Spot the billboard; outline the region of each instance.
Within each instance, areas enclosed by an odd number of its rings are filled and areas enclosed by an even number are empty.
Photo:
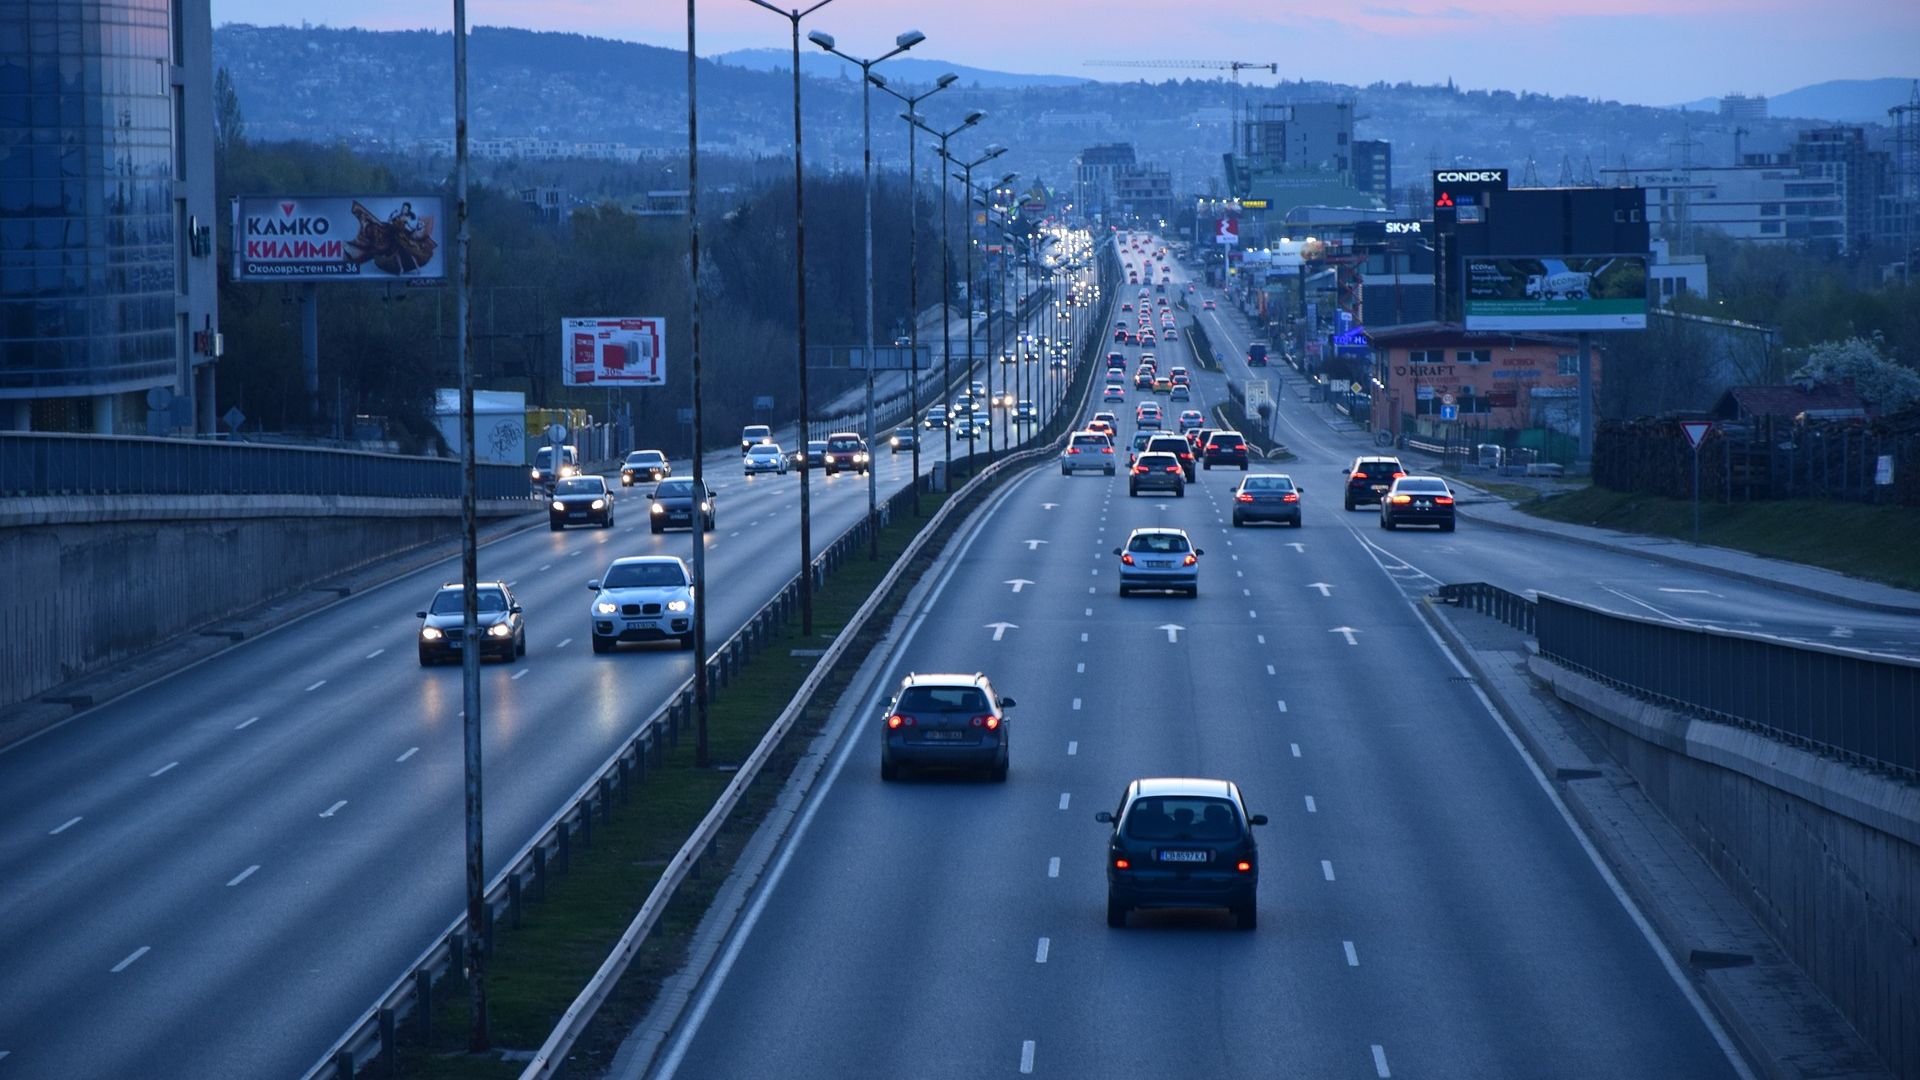
[[[1646,259],[1644,255],[1614,256],[1470,256],[1465,259],[1464,316],[1467,330],[1555,331],[1645,329],[1647,316]]]
[[[447,277],[447,261],[439,233],[445,214],[441,197],[433,195],[306,197],[242,196],[232,200],[232,279],[238,281],[349,281],[439,286]]]
[[[1215,238],[1217,243],[1223,245],[1237,245],[1239,241],[1239,227],[1237,219],[1228,217],[1217,218]]]
[[[665,320],[658,317],[563,318],[562,322],[563,384],[570,386],[638,387],[665,386]]]

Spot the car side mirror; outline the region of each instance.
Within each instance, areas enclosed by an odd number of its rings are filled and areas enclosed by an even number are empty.
[[[587,583],[587,588],[591,591],[599,591],[601,586],[599,581],[597,579]]]
[[[1122,549],[1118,548],[1114,548],[1112,552],[1115,556],[1119,556],[1123,554]]]
[[[1015,700],[1009,697],[1003,697],[999,699],[999,707],[1006,708],[1015,707],[1016,703]]]
[[[515,603],[510,605],[509,612],[512,614],[517,614],[522,613],[523,610],[521,604]]]
[[[1268,817],[1263,814],[1255,814],[1250,816],[1248,820],[1250,825],[1257,826],[1263,826],[1268,824]]]
[[[1194,548],[1193,552],[1196,557],[1205,555],[1205,553],[1203,549]]]
[[[427,617],[427,612],[424,610],[420,610],[415,613],[417,618],[423,619]]]
[[[1111,812],[1103,811],[1096,812],[1095,819],[1098,823],[1111,824],[1114,820]]]

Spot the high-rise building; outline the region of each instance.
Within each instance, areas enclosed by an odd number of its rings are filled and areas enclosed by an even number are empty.
[[[1717,230],[1732,238],[1751,241],[1800,243],[1842,250],[1845,241],[1846,205],[1839,183],[1829,177],[1805,175],[1798,166],[1778,161],[1734,166],[1602,169],[1603,185],[1645,188],[1647,220],[1657,234],[1686,242],[1694,230]]]
[[[1256,172],[1273,172],[1311,170],[1340,174],[1352,173],[1353,102],[1340,101],[1261,105],[1256,116],[1246,121],[1245,153],[1249,166]]]
[[[1801,130],[1792,149],[1792,159],[1803,175],[1829,178],[1837,184],[1845,209],[1845,250],[1852,254],[1864,253],[1879,244],[1892,242],[1892,237],[1884,235],[1885,223],[1877,218],[1884,214],[1884,202],[1893,185],[1893,162],[1888,152],[1868,149],[1864,127],[1841,125]]]
[[[1353,185],[1359,190],[1375,196],[1384,204],[1392,205],[1392,181],[1391,143],[1384,140],[1353,140]]]
[[[1092,146],[1082,151],[1077,161],[1075,176],[1077,192],[1076,203],[1085,214],[1105,219],[1113,212],[1118,173],[1134,168],[1136,161],[1135,148],[1130,142]]]
[[[1719,115],[1723,120],[1734,121],[1761,121],[1768,118],[1768,99],[1763,95],[1752,96],[1736,93],[1731,93],[1719,99],[1718,110]]]
[[[1170,218],[1173,214],[1174,198],[1170,171],[1149,164],[1121,170],[1116,174],[1113,200],[1120,215],[1149,220]]]
[[[0,3],[0,428],[130,433],[213,430],[213,362],[218,338],[213,167],[212,29],[209,0],[66,0],[59,2]]]

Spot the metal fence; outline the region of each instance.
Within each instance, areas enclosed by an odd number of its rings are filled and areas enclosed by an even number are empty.
[[[41,433],[0,433],[0,496],[249,495],[327,495],[357,497],[459,498],[461,467],[457,460],[290,446],[143,437]],[[529,471],[524,465],[478,465],[475,475],[480,499],[530,499]]]
[[[1718,421],[1699,449],[1701,497],[1724,502],[1793,498],[1821,498],[1920,506],[1920,409],[1868,422],[1857,420],[1796,420],[1784,417],[1760,417],[1734,422]],[[1676,418],[1603,422],[1596,426],[1593,472],[1595,483],[1615,491],[1644,491],[1672,498],[1691,498],[1694,454]]]
[[[1486,583],[1443,584],[1437,591],[1437,596],[1443,602],[1466,608],[1496,618],[1514,628],[1530,634],[1535,632],[1537,605],[1526,597]]]

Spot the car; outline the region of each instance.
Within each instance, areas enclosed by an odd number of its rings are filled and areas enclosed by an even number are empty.
[[[1151,390],[1155,377],[1151,370],[1144,367],[1134,373],[1134,384],[1136,389]]]
[[[963,417],[956,422],[953,428],[953,438],[958,440],[973,442],[979,435],[984,426],[970,417]]]
[[[757,444],[749,449],[743,456],[743,475],[749,477],[762,472],[772,472],[782,476],[787,472],[788,460],[786,455],[777,444]]]
[[[1132,439],[1128,456],[1128,463],[1129,469],[1135,464],[1140,453],[1144,451],[1146,444],[1152,439],[1158,436],[1162,433],[1152,429],[1138,430]]]
[[[1130,312],[1134,311],[1132,302],[1123,302],[1120,309],[1124,312]]]
[[[1157,343],[1156,335],[1150,330],[1143,330],[1139,336],[1139,342],[1142,347],[1155,347]]]
[[[930,430],[935,430],[945,428],[947,424],[947,411],[944,405],[935,405],[930,407],[923,420],[923,426]]]
[[[1241,792],[1232,781],[1200,778],[1141,778],[1128,784],[1115,811],[1096,812],[1095,821],[1111,826],[1106,862],[1108,891],[1107,921],[1110,928],[1126,928],[1132,910],[1162,908],[1226,908],[1241,931],[1257,929],[1258,855],[1253,829],[1268,824],[1266,815],[1248,813]]]
[[[1215,429],[1203,426],[1184,432],[1197,456],[1203,449],[1207,440]]]
[[[1110,352],[1106,354],[1106,366],[1109,371],[1124,371],[1126,362],[1124,354],[1119,352]]]
[[[1140,344],[1140,340],[1136,332],[1129,330],[1124,339],[1127,344],[1132,345],[1136,345]]]
[[[1443,478],[1435,476],[1406,475],[1395,479],[1381,500],[1380,527],[1386,530],[1392,530],[1404,525],[1434,525],[1444,532],[1453,532],[1456,526],[1455,497]]]
[[[1102,403],[1119,402],[1124,402],[1126,398],[1124,385],[1116,383],[1110,383],[1105,386],[1102,395]]]
[[[1166,282],[1164,280],[1156,284],[1156,292],[1164,294]]]
[[[535,451],[531,475],[533,484],[551,490],[558,480],[574,476],[580,472],[578,448],[572,445],[552,446],[539,446]]]
[[[509,662],[526,654],[525,625],[521,607],[505,582],[478,582],[475,589],[481,660],[490,656]],[[424,667],[445,660],[459,660],[464,654],[464,585],[455,581],[441,586],[426,609],[415,613],[423,622],[417,636],[419,665]]]
[[[1153,402],[1143,402],[1136,410],[1136,427],[1157,429],[1162,426],[1163,414]]]
[[[795,449],[793,465],[798,468],[803,464],[808,469],[820,469],[824,462],[826,450],[826,442],[822,440],[809,440],[802,449]]]
[[[1069,475],[1083,469],[1097,469],[1110,476],[1116,473],[1115,456],[1111,435],[1089,429],[1073,433],[1061,454],[1060,462],[1062,475]]]
[[[650,524],[652,533],[659,534],[669,527],[683,525],[689,529],[693,528],[694,498],[694,484],[690,477],[668,479],[659,483],[650,497]],[[706,530],[712,530],[715,526],[716,498],[709,488],[701,505],[703,523]]]
[[[1205,299],[1202,303],[1202,309],[1209,311],[1216,310],[1215,304],[1212,299]]]
[[[1013,405],[1013,421],[1018,425],[1027,425],[1037,423],[1039,418],[1037,406],[1032,400],[1020,400]]]
[[[892,453],[896,455],[904,451],[911,451],[917,448],[917,431],[910,425],[904,425],[895,429],[889,438],[889,445]]]
[[[1205,468],[1210,470],[1217,464],[1225,466],[1237,466],[1243,472],[1249,468],[1249,449],[1244,436],[1235,431],[1220,430],[1212,433],[1203,444],[1200,456]]]
[[[1152,389],[1154,393],[1159,394],[1169,393],[1171,389],[1171,380],[1165,377],[1156,377],[1153,381]]]
[[[1169,369],[1168,375],[1174,382],[1190,381],[1191,375],[1190,370],[1184,366],[1176,365]]]
[[[769,444],[774,442],[770,427],[766,425],[748,425],[742,428],[741,443],[741,451],[743,455],[755,445],[762,444]]]
[[[1195,293],[1197,290],[1197,283],[1189,282],[1187,285],[1187,293]]]
[[[1205,422],[1204,414],[1196,409],[1188,409],[1182,411],[1178,418],[1177,424],[1178,430],[1183,436],[1189,432],[1203,426]]]
[[[568,524],[593,524],[610,529],[614,523],[614,496],[603,477],[596,475],[577,475],[556,481],[548,508],[550,529],[555,532],[562,531]]]
[[[1170,325],[1166,327],[1162,336],[1169,341],[1178,340],[1177,330],[1174,326]]]
[[[1263,367],[1268,366],[1268,356],[1269,344],[1264,341],[1254,341],[1249,344],[1246,362],[1249,367]]]
[[[1168,392],[1170,401],[1190,402],[1192,398],[1190,385],[1183,381],[1174,381]]]
[[[1094,413],[1091,419],[1094,422],[1104,423],[1110,425],[1117,424],[1117,417],[1114,412],[1106,410],[1102,410]]]
[[[881,714],[880,776],[884,782],[899,780],[907,768],[964,769],[984,771],[993,782],[1005,782],[1009,771],[1009,727],[1005,711],[1015,706],[1014,699],[998,695],[984,674],[908,674]]]
[[[828,477],[843,471],[854,471],[864,475],[871,466],[866,441],[854,432],[835,432],[828,435],[824,469]]]
[[[1396,456],[1363,455],[1356,458],[1353,464],[1343,472],[1346,488],[1343,503],[1345,509],[1351,511],[1361,504],[1378,504],[1395,480],[1407,475],[1407,471]]]
[[[1143,491],[1171,491],[1178,497],[1183,497],[1186,485],[1184,469],[1176,456],[1164,453],[1143,452],[1136,459],[1129,474],[1128,495],[1135,498]]]
[[[630,487],[639,482],[654,482],[672,475],[672,467],[665,454],[658,450],[637,450],[629,453],[621,465],[620,478],[622,486]]]
[[[980,381],[974,381],[970,383],[968,392],[970,399],[976,403],[988,397],[988,392],[986,384]]]
[[[1301,490],[1288,475],[1263,473],[1244,476],[1235,491],[1232,522],[1235,527],[1258,521],[1275,521],[1297,528],[1301,525]]]
[[[1162,527],[1135,528],[1121,547],[1113,549],[1120,561],[1118,592],[1122,598],[1139,589],[1184,592],[1191,597],[1198,596],[1197,561],[1204,553],[1194,545],[1182,529]],[[1161,455],[1143,454],[1144,461]]]
[[[674,640],[684,649],[694,646],[695,621],[693,581],[684,561],[674,556],[634,556],[615,559],[601,577],[589,582],[587,588],[596,593],[589,610],[592,652],[602,654],[613,652],[620,643]]]
[[[1139,366],[1147,368],[1151,370],[1157,371],[1157,362],[1155,353],[1148,351],[1141,354],[1139,362]]]
[[[1143,453],[1167,453],[1173,455],[1181,464],[1184,479],[1190,483],[1196,480],[1195,466],[1196,456],[1183,436],[1173,433],[1158,433],[1144,446]]]

